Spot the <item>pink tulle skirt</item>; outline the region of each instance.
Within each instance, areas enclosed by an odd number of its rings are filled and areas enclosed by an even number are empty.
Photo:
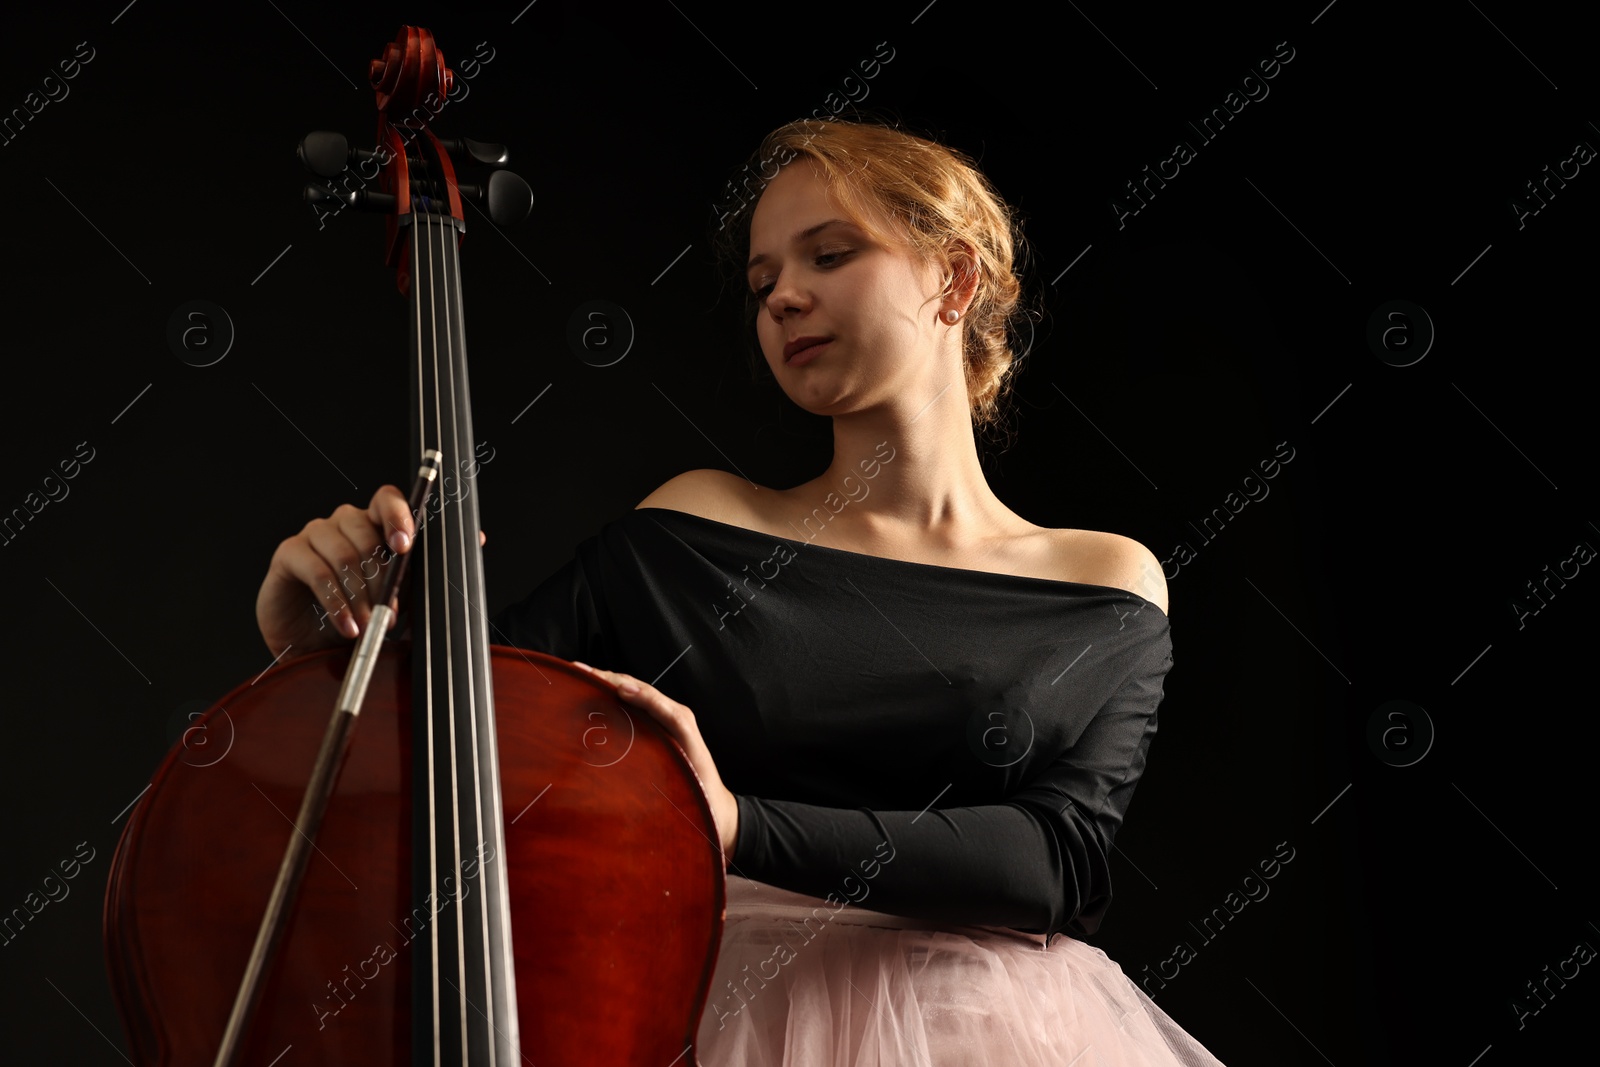
[[[729,874],[726,925],[714,978],[698,1034],[698,1055],[704,1067],[1133,1067],[1222,1067],[1221,1063],[1159,1008],[1102,950],[1062,934],[1046,948],[1044,936],[991,927],[942,927],[804,896]]]

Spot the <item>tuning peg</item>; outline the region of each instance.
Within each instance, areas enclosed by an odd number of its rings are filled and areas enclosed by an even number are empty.
[[[314,131],[306,136],[297,148],[297,156],[311,172],[325,178],[337,178],[351,163],[364,163],[377,159],[378,153],[374,149],[351,148],[345,135],[332,131]],[[468,138],[441,139],[440,143],[448,154],[460,162],[502,168],[509,162],[509,153],[504,145],[478,141]],[[423,162],[419,157],[410,156],[416,162]]]
[[[504,145],[477,141],[467,138],[441,138],[440,143],[452,157],[465,157],[465,161],[493,167],[500,167],[509,164],[509,151]]]
[[[347,206],[362,210],[389,212],[394,210],[397,202],[395,195],[366,189],[342,190],[317,182],[307,182],[303,189],[302,200],[309,204],[323,204],[333,201],[338,201]]]
[[[533,192],[524,180],[512,172],[498,170],[490,175],[487,184],[464,183],[457,186],[457,192],[464,199],[483,205],[489,216],[497,225],[509,227],[522,222],[532,210]],[[335,201],[358,210],[392,212],[396,209],[397,199],[394,195],[366,188],[342,188],[319,182],[307,182],[303,189],[302,198],[307,204],[329,204]],[[443,203],[447,192],[438,182],[414,179],[410,184],[413,196],[426,196]]]
[[[297,156],[313,173],[326,178],[337,178],[349,165],[366,163],[379,159],[378,152],[373,149],[351,148],[346,137],[342,134],[331,131],[315,131],[304,138],[297,148]]]
[[[297,148],[297,156],[308,169],[319,176],[330,178],[338,176],[350,161],[351,156],[347,138],[341,133],[329,131],[315,131],[305,136]]]
[[[533,201],[533,193],[529,184],[511,171],[497,170],[489,176],[487,184],[487,207],[490,218],[499,226],[511,226],[521,223],[531,212]]]
[[[336,200],[347,205],[350,201],[350,196],[321,183],[315,182],[307,182],[303,188],[302,199],[306,204],[326,204]]]

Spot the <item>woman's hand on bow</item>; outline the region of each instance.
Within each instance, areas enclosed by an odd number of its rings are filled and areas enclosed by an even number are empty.
[[[671,699],[652,686],[624,673],[602,670],[574,660],[574,665],[616,686],[618,694],[623,700],[650,713],[682,748],[699,779],[708,801],[726,860],[731,861],[737,840],[739,815],[737,799],[724,785],[710,753],[702,738],[691,709]]]

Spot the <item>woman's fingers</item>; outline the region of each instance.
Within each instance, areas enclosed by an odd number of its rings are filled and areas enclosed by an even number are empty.
[[[668,697],[652,686],[624,673],[595,668],[578,661],[572,661],[575,666],[616,686],[620,696],[631,704],[641,707],[654,717],[680,746],[700,781],[710,807],[724,853],[731,858],[737,840],[738,824],[737,799],[723,784],[713,758],[701,735],[691,709]]]
[[[353,638],[369,624],[383,581],[384,567],[413,546],[418,532],[406,495],[395,485],[380,486],[366,506],[343,504],[326,517],[311,520],[296,534],[280,543],[271,560],[257,598],[257,622],[265,642],[276,657],[294,647],[297,656]],[[486,532],[480,530],[480,547],[487,544]]]
[[[395,485],[383,485],[374,495],[365,513],[366,523],[375,530],[381,530],[385,543],[398,552],[407,552],[415,535],[414,524],[407,499]]]
[[[406,499],[393,484],[380,487],[365,508],[351,504],[340,505],[328,517],[312,519],[298,533],[280,543],[273,556],[257,597],[257,620],[262,636],[274,656],[281,656],[291,648],[297,656],[355,637],[358,629],[370,619],[376,590],[368,588],[395,551],[408,550],[414,530]]]

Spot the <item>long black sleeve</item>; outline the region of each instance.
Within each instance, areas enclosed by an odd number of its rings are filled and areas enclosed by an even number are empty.
[[[739,796],[740,832],[731,865],[737,874],[817,897],[832,895],[874,910],[942,922],[1009,927],[1029,933],[1091,935],[1099,926],[1112,896],[1108,854],[1143,768],[1171,660],[1170,643],[1156,643],[1071,747],[1000,804],[901,811],[852,810]]]
[[[588,543],[573,558],[550,575],[522,600],[506,607],[492,617],[490,623],[490,639],[492,643],[541,651],[562,659],[604,665],[612,659],[608,649],[604,622],[583,561]]]

